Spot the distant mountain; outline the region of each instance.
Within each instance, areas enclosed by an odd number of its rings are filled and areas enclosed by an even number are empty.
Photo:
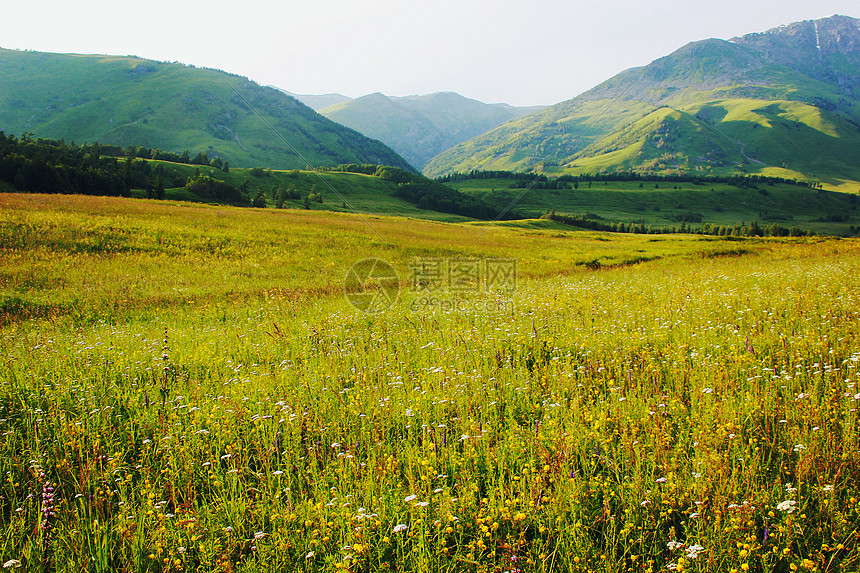
[[[542,107],[516,107],[505,104],[488,104],[450,92],[442,92],[421,96],[393,97],[375,93],[320,109],[320,113],[333,120],[389,145],[419,170],[429,159],[445,150],[510,120],[541,109]]]
[[[319,111],[320,109],[350,100],[348,96],[336,93],[318,95],[308,94],[298,94],[290,92],[274,86],[268,86],[279,90],[303,103],[314,110]]]
[[[95,142],[126,146],[132,145],[178,152],[207,152],[210,157],[221,157],[233,166],[261,166],[275,168],[303,168],[307,165],[332,166],[344,163],[374,163],[410,168],[406,161],[385,145],[321,116],[305,105],[281,92],[221,71],[127,57],[46,53],[0,49],[0,130],[18,135],[28,131],[36,136],[79,142]]]
[[[512,121],[438,155],[423,168],[430,176],[475,169],[529,170],[537,168],[557,172],[591,172],[620,170],[758,172],[791,177],[860,181],[860,20],[843,16],[797,23],[725,41],[713,39],[694,42],[643,67],[627,70],[577,97],[521,119]]]

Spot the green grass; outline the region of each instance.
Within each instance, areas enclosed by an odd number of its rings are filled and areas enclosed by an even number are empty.
[[[851,58],[825,61],[792,41],[770,51],[718,40],[707,40],[690,44],[643,67],[627,70],[578,96],[520,120],[509,123],[440,154],[427,164],[423,171],[432,176],[475,170],[507,170],[581,174],[630,170],[659,172],[772,173],[778,169],[782,177],[819,180],[835,190],[858,185],[857,153],[860,112],[856,98],[845,94],[843,88],[827,78],[857,75],[856,61]],[[788,65],[776,65],[771,57],[781,56]],[[816,61],[820,69],[812,70],[807,62]]]
[[[451,92],[442,92],[420,96],[390,97],[375,93],[320,109],[322,115],[385,143],[397,151],[412,165],[421,170],[429,159],[459,143],[488,131],[505,122],[534,111],[539,108],[519,108],[502,104],[488,104],[467,98]]]
[[[227,182],[237,187],[247,182],[249,193],[253,198],[261,188],[265,194],[268,208],[275,208],[274,193],[278,187],[293,188],[304,198],[313,192],[322,195],[323,203],[312,201],[310,205],[311,210],[321,210],[338,212],[412,217],[452,222],[465,221],[466,217],[422,209],[416,205],[396,196],[397,184],[374,176],[353,173],[320,171],[231,168],[229,172],[213,168],[159,161],[149,161],[153,166],[160,164],[164,165],[168,180],[183,182],[199,173]],[[200,197],[184,187],[171,187],[167,186],[165,199],[183,201],[216,202],[204,197]],[[304,209],[303,199],[286,200],[285,209]],[[147,195],[144,189],[133,190],[133,196],[143,199]]]
[[[423,171],[427,176],[434,177],[456,171],[467,172],[473,169],[525,171],[545,162],[557,162],[585,148],[593,141],[639,119],[653,109],[651,105],[633,101],[615,101],[611,98],[605,100],[581,101],[576,99],[560,103],[545,110],[504,124],[486,133],[458,145],[438,155],[428,162]],[[611,107],[612,113],[605,113]]]
[[[360,216],[321,210],[285,209],[252,209],[176,202],[101,197],[0,194],[0,245],[8,250],[0,277],[10,316],[73,316],[88,321],[131,313],[154,302],[171,306],[223,297],[265,296],[269,292],[334,292],[340,290],[349,267],[358,258],[376,256],[395,263],[404,282],[408,280],[410,261],[415,257],[490,256],[500,258],[517,258],[524,242],[532,245],[528,256],[522,257],[521,272],[526,276],[544,276],[580,267],[597,259],[605,267],[633,262],[645,252],[654,257],[688,256],[720,249],[721,242],[680,236],[653,243],[646,237],[563,231],[557,224],[541,221],[482,226],[373,215]]]
[[[515,200],[514,210],[537,217],[551,210],[561,213],[580,214],[590,213],[614,222],[638,222],[644,219],[646,225],[661,227],[680,226],[672,217],[693,213],[703,214],[703,221],[719,225],[738,225],[758,220],[768,224],[777,223],[785,227],[796,226],[823,234],[846,235],[851,234],[850,226],[860,226],[860,198],[853,194],[813,190],[782,184],[768,185],[760,184],[758,189],[741,188],[726,184],[698,185],[691,183],[643,182],[641,189],[638,182],[606,182],[581,183],[578,189],[558,190],[536,189],[507,189],[512,181],[499,179],[455,181],[449,184],[462,192],[475,195],[502,209]],[[824,222],[829,216],[846,217],[842,222]]]
[[[303,168],[307,165],[334,166],[343,163],[378,163],[406,167],[402,158],[381,143],[368,139],[321,116],[275,89],[261,87],[246,79],[219,71],[119,56],[93,56],[0,50],[0,74],[4,87],[0,100],[0,124],[7,134],[30,132],[38,136],[69,141],[142,146],[176,152],[190,151],[192,156],[200,152],[222,157],[233,166],[287,168]]]
[[[860,483],[855,393],[860,352],[860,243],[850,240],[716,240],[685,236],[650,237],[560,232],[556,228],[475,226],[379,217],[371,221],[381,239],[357,217],[332,213],[241,209],[108,198],[0,195],[0,264],[6,319],[0,328],[0,406],[2,493],[0,560],[20,560],[25,570],[90,571],[546,571],[660,571],[671,565],[686,571],[856,571]],[[521,280],[500,311],[474,305],[456,312],[411,310],[417,296],[407,288],[391,310],[367,316],[348,306],[340,283],[351,260],[380,255],[404,271],[412,257],[460,255],[518,257]],[[58,303],[53,313],[30,319],[12,313],[10,298]],[[627,263],[611,269],[578,264],[593,256]]]

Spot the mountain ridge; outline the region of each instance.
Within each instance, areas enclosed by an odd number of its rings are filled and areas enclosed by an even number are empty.
[[[210,157],[220,157],[234,166],[285,168],[302,168],[308,165],[333,166],[343,163],[380,163],[411,169],[405,160],[385,145],[329,120],[293,98],[277,90],[259,85],[247,78],[223,71],[125,56],[68,54],[0,49],[0,128],[8,133],[32,133],[38,137],[95,142],[125,146],[137,145],[177,152],[208,153]]]
[[[621,164],[600,156],[614,151],[594,144],[621,130],[628,130],[637,122],[665,105],[681,111],[713,101],[754,99],[762,102],[762,109],[770,102],[795,102],[818,109],[831,124],[838,125],[842,145],[826,143],[813,133],[799,133],[842,159],[838,166],[822,153],[818,164],[807,157],[799,164],[796,155],[764,152],[782,147],[777,137],[787,135],[796,106],[773,119],[782,127],[764,139],[759,131],[747,150],[772,159],[766,166],[742,160],[718,165],[686,156],[683,162],[664,162],[663,170],[716,168],[741,172],[779,171],[781,176],[860,180],[860,161],[853,145],[857,143],[854,127],[860,123],[860,101],[855,97],[860,79],[860,20],[843,16],[834,17],[786,25],[766,32],[737,37],[730,40],[708,39],[690,43],[646,65],[626,70],[575,97],[518,121],[505,124],[437,156],[424,167],[424,173],[433,176],[475,169],[535,170],[548,168],[550,172],[580,172],[587,169],[653,169],[653,157],[643,157],[641,163],[631,158],[631,149]],[[756,124],[760,115],[749,109],[748,118],[712,124],[722,135],[710,137],[708,145],[725,148],[724,136],[734,140],[743,134],[737,120]],[[810,109],[804,108],[803,114],[812,115]]]
[[[318,112],[320,109],[353,99],[340,93],[316,94],[300,94],[291,92],[273,85],[266,86],[280,91],[298,100],[312,109]]]
[[[514,118],[540,110],[542,106],[518,107],[500,103],[488,104],[446,90],[423,95],[389,96],[377,92],[320,109],[320,113],[331,119],[385,143],[397,151],[414,166],[419,169],[432,157],[447,149]]]

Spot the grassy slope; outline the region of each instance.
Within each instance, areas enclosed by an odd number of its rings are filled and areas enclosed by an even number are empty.
[[[396,215],[445,221],[465,221],[465,217],[423,209],[394,195],[397,188],[396,184],[373,176],[354,173],[296,170],[268,170],[240,168],[231,168],[228,173],[218,169],[160,161],[151,161],[152,165],[163,164],[170,180],[181,182],[194,177],[197,172],[225,181],[237,187],[247,181],[249,192],[252,198],[261,188],[266,196],[268,207],[275,207],[274,194],[278,186],[288,190],[291,186],[304,197],[313,192],[323,195],[323,203],[311,202],[311,210],[318,210]],[[165,195],[166,199],[199,202],[214,202],[194,195],[177,183],[173,188],[168,183]],[[302,199],[286,200],[286,208],[304,208]],[[133,197],[146,198],[146,191],[133,189]]]
[[[455,142],[435,125],[430,118],[380,93],[375,93],[337,104],[320,110],[321,114],[330,119],[383,142],[395,149],[411,164],[420,169],[429,158],[452,146]]]
[[[585,173],[604,170],[644,168],[659,171],[693,171],[705,169],[714,173],[763,173],[801,179],[822,179],[827,185],[840,186],[843,181],[860,179],[856,158],[860,144],[860,129],[841,116],[801,102],[780,100],[768,101],[745,98],[699,102],[677,110],[669,107],[660,108],[637,122],[594,143],[572,159],[562,172]]]
[[[280,292],[337,292],[351,263],[372,255],[391,261],[406,282],[412,257],[478,256],[519,258],[521,275],[536,277],[568,271],[597,260],[603,265],[617,265],[646,258],[665,258],[705,254],[727,248],[728,243],[707,237],[673,236],[655,237],[573,231],[545,221],[522,221],[499,224],[448,223],[384,216],[363,216],[323,211],[251,209],[174,202],[101,197],[0,194],[0,246],[7,254],[0,269],[0,287],[6,306],[25,314],[70,313],[82,316],[98,308],[119,312],[151,304],[200,303],[210,297],[260,295],[272,290]]]
[[[556,105],[548,109],[504,124],[488,132],[461,144],[433,158],[422,171],[429,176],[437,176],[454,171],[466,172],[474,169],[523,171],[545,161],[558,161],[586,147],[593,141],[639,119],[652,109],[652,105],[630,101],[615,101],[610,99],[587,100],[573,100]]]
[[[422,96],[390,97],[377,93],[340,103],[321,109],[320,113],[331,119],[385,143],[393,148],[418,169],[422,169],[429,159],[459,143],[485,132],[509,120],[534,111],[541,108],[519,108],[502,104],[488,104],[450,92],[442,92]]]
[[[730,185],[661,184],[657,190],[654,183],[644,183],[640,190],[638,183],[617,182],[582,184],[578,190],[510,189],[511,180],[487,179],[447,183],[451,187],[487,200],[501,211],[514,201],[513,209],[528,217],[538,217],[550,210],[576,214],[592,213],[610,221],[637,222],[644,219],[647,225],[662,226],[678,225],[671,217],[692,213],[702,213],[705,222],[723,225],[737,225],[755,220],[813,230],[822,234],[849,235],[851,226],[860,226],[857,189],[852,187],[851,194],[809,190],[790,185],[761,185],[759,190],[740,188]],[[353,212],[410,217],[449,222],[465,222],[467,218],[420,208],[394,195],[397,185],[372,176],[350,173],[299,171],[262,171],[247,169],[231,169],[229,173],[204,168],[201,172],[240,186],[246,179],[252,195],[261,188],[266,192],[268,205],[273,208],[273,191],[279,186],[294,187],[303,197],[314,191],[324,196],[323,204],[312,202],[311,209],[341,212]],[[193,166],[158,162],[185,178],[192,177],[197,169]],[[167,199],[198,201],[183,188],[167,189]],[[300,209],[303,205],[301,200],[288,200],[287,208]],[[818,221],[833,216],[846,218],[840,222]],[[782,170],[773,175],[790,176],[790,172]],[[135,197],[145,197],[144,191],[135,191]],[[628,148],[614,153],[625,153]]]
[[[512,122],[437,156],[427,164],[424,172],[436,176],[455,171],[466,172],[473,169],[543,170],[546,166],[573,162],[571,172],[624,169],[632,167],[670,171],[674,169],[715,169],[715,161],[707,153],[717,151],[717,170],[777,174],[823,180],[833,189],[849,187],[860,178],[857,138],[860,113],[858,102],[847,96],[840,86],[850,84],[857,75],[856,65],[835,57],[825,60],[836,72],[806,75],[807,67],[796,62],[793,68],[771,61],[755,42],[735,43],[718,40],[707,40],[690,44],[644,67],[627,70],[573,99],[516,122]],[[642,133],[642,123],[651,123],[663,105],[694,115],[697,107],[723,107],[727,113],[711,126],[720,133],[695,134],[695,129],[704,127],[688,125],[666,144],[676,150],[648,150],[648,136]],[[839,49],[857,51],[852,42],[858,31],[853,28],[830,30],[832,22],[822,22],[823,42],[840,43]],[[800,44],[793,53],[798,57],[816,57],[814,41],[811,48]],[[629,140],[624,151],[611,144],[607,149],[607,141]],[[745,153],[755,160],[737,159]],[[575,136],[565,128],[576,127]],[[760,130],[764,120],[771,126]]]
[[[860,226],[860,199],[855,195],[805,189],[790,185],[760,186],[760,190],[746,189],[724,184],[695,186],[691,183],[672,184],[660,183],[657,189],[654,183],[645,182],[640,190],[638,183],[617,182],[582,184],[578,190],[509,189],[510,180],[488,179],[456,182],[450,185],[465,193],[473,194],[501,208],[516,200],[514,208],[527,215],[538,216],[553,209],[560,213],[584,214],[591,213],[611,221],[637,222],[644,219],[646,225],[663,226],[681,225],[671,220],[673,216],[695,213],[702,213],[705,222],[723,225],[737,225],[758,220],[787,227],[796,226],[825,234],[847,235],[851,226]],[[844,222],[821,222],[817,220],[831,215],[848,217]]]
[[[28,131],[38,136],[59,139],[152,147],[178,152],[189,150],[192,155],[203,151],[224,157],[234,166],[266,166],[276,168],[302,168],[308,165],[335,165],[346,162],[390,164],[404,166],[405,162],[387,147],[320,116],[299,102],[274,89],[261,87],[245,79],[219,71],[117,56],[91,56],[0,50],[0,79],[4,88],[0,94],[0,129],[16,134]],[[249,103],[266,121],[249,108]]]
[[[705,222],[723,225],[737,225],[755,220],[812,230],[824,234],[849,235],[851,226],[860,226],[856,189],[850,194],[816,191],[789,185],[760,186],[760,190],[745,189],[725,184],[703,185],[698,186],[688,183],[674,185],[663,184],[656,190],[653,183],[645,183],[642,189],[635,183],[617,182],[582,184],[578,190],[557,190],[533,189],[521,195],[522,189],[508,189],[511,180],[490,179],[453,182],[449,186],[485,199],[501,211],[512,202],[514,210],[528,217],[537,217],[553,209],[560,213],[592,213],[611,221],[636,222],[644,219],[648,225],[661,226],[679,225],[671,217],[692,213],[702,213]],[[465,217],[422,209],[394,195],[397,185],[373,176],[350,173],[269,170],[233,169],[228,173],[204,168],[201,172],[240,186],[246,179],[252,195],[261,187],[266,194],[269,207],[274,207],[273,194],[277,186],[294,187],[303,197],[312,192],[322,193],[323,203],[311,202],[311,210],[409,217],[449,222],[467,222]],[[192,177],[197,169],[193,166],[161,162],[184,178]],[[167,199],[198,201],[183,188],[167,189]],[[287,208],[303,209],[302,200],[288,200]],[[832,216],[847,217],[841,222],[818,221]],[[144,191],[135,191],[135,197],[145,197]]]
[[[0,195],[0,284],[5,320],[0,322],[0,423],[7,439],[0,441],[0,492],[9,510],[1,517],[5,558],[22,561],[22,570],[143,572],[218,569],[240,573],[350,570],[449,571],[503,571],[515,567],[538,573],[663,569],[672,562],[703,573],[739,570],[857,570],[860,484],[855,388],[860,350],[860,240],[723,241],[698,237],[641,237],[442,224],[383,218],[374,221],[382,241],[355,217],[327,213],[273,212],[88,197]],[[360,256],[381,255],[403,270],[411,256],[517,256],[523,277],[506,310],[413,311],[405,294],[391,310],[368,316],[351,308],[340,291],[345,268]],[[662,260],[594,272],[578,262],[625,262],[663,256]],[[38,527],[48,507],[50,536]],[[20,320],[29,311],[46,320]]]

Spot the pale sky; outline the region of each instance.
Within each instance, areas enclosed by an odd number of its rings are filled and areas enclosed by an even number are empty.
[[[142,2],[32,0],[25,2],[4,1],[0,21],[0,47],[55,52],[131,55],[221,69],[247,77],[263,85],[274,85],[292,92],[318,94],[336,92],[355,97],[378,91],[395,96],[451,91],[486,102],[504,102],[516,105],[552,104],[569,99],[627,68],[644,65],[692,41],[708,38],[728,38],[802,20],[823,18],[836,14],[860,17],[858,0],[574,0],[567,2],[559,0],[344,0],[197,2],[146,0]]]

